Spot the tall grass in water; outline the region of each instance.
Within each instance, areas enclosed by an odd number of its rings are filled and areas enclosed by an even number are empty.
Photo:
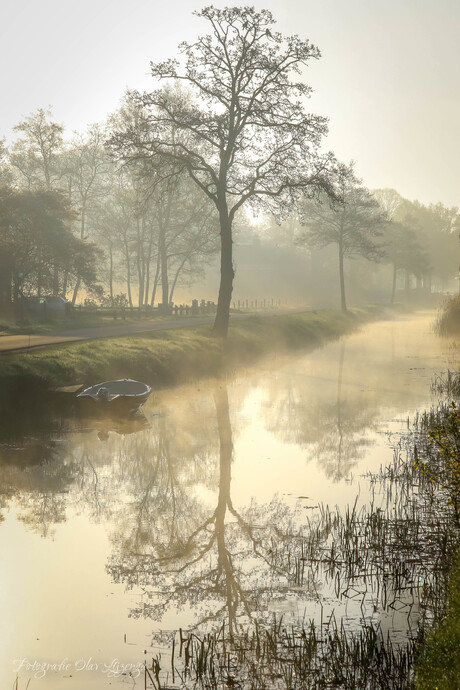
[[[314,618],[287,623],[279,614],[269,621],[255,621],[238,635],[231,635],[225,625],[216,633],[190,632],[180,640],[184,652],[177,660],[174,681],[159,657],[154,662],[158,680],[153,687],[166,689],[174,687],[217,690],[236,688],[243,690],[333,690],[412,690],[416,681],[420,690],[437,687],[441,690],[460,688],[460,671],[451,654],[458,642],[458,609],[446,605],[450,568],[459,544],[455,510],[443,467],[443,443],[439,447],[430,433],[437,428],[449,430],[449,406],[441,405],[438,409],[418,416],[413,427],[395,450],[393,462],[378,473],[367,477],[373,499],[365,506],[351,505],[343,512],[324,507],[307,519],[304,533],[287,544],[273,546],[272,558],[276,567],[277,559],[289,560],[298,586],[305,587],[312,578],[322,582],[326,593],[308,602],[307,615],[320,608]],[[445,625],[446,611],[451,621],[446,630],[457,632],[454,643],[438,642],[443,654],[435,651],[424,656],[425,641],[434,638],[430,630]],[[442,660],[447,681],[442,683],[442,672],[429,666],[438,657]],[[425,685],[417,661],[430,667],[430,675]],[[162,673],[158,673],[158,665],[163,665]]]

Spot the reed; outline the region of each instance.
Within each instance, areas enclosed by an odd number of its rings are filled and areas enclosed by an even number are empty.
[[[281,561],[288,570],[290,581],[299,587],[315,591],[315,582],[322,582],[322,591],[309,601],[310,618],[289,622],[281,616],[255,621],[238,635],[226,635],[224,627],[215,633],[201,634],[197,631],[181,634],[181,649],[186,651],[176,659],[181,686],[172,687],[219,690],[230,687],[245,690],[323,690],[335,688],[346,690],[423,690],[437,687],[443,690],[460,687],[460,586],[459,520],[454,494],[460,449],[460,419],[456,405],[442,399],[437,407],[417,415],[394,449],[392,461],[378,472],[365,476],[372,500],[360,507],[357,500],[344,510],[320,505],[316,514],[309,514],[299,534],[288,541],[272,544],[271,557],[274,569]],[[451,390],[452,374],[446,385],[439,379],[434,385]]]

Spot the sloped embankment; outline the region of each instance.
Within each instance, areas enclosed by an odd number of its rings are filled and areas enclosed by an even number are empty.
[[[52,347],[27,353],[4,355],[0,358],[0,380],[25,379],[38,380],[49,387],[121,378],[139,379],[154,385],[168,385],[205,376],[215,376],[249,363],[266,354],[297,348],[314,348],[354,330],[366,322],[384,317],[385,309],[375,307],[353,310],[345,314],[335,310],[312,311],[301,313],[252,317],[232,324],[226,341],[213,337],[209,326],[152,332],[134,336],[127,336]]]

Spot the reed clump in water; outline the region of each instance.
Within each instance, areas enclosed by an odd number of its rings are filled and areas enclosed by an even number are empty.
[[[460,295],[455,296],[450,298],[442,305],[440,314],[435,325],[435,329],[438,334],[442,336],[448,336],[460,334]]]

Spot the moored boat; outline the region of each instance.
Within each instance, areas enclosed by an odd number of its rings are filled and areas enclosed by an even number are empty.
[[[83,402],[87,401],[95,403],[102,410],[108,410],[120,413],[129,413],[134,412],[140,408],[150,395],[152,390],[149,385],[141,382],[129,379],[102,382],[85,389],[76,395]]]

